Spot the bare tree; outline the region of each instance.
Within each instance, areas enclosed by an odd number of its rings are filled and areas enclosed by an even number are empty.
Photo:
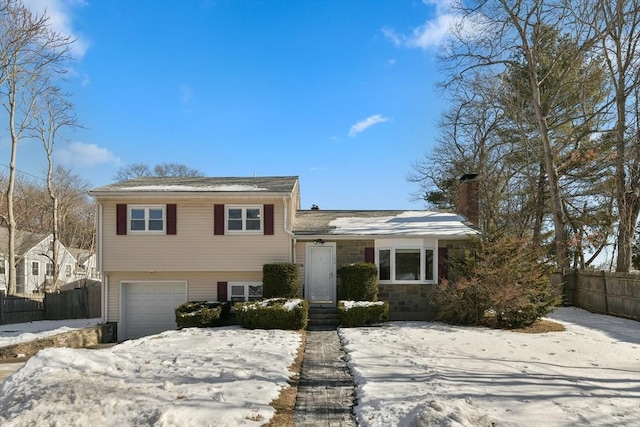
[[[51,201],[52,211],[51,229],[53,242],[52,246],[53,284],[58,278],[58,266],[59,212],[57,191],[54,187],[54,167],[52,154],[56,141],[61,137],[60,132],[65,129],[73,129],[79,126],[74,110],[73,104],[68,99],[68,95],[62,92],[59,87],[48,84],[41,93],[34,95],[34,111],[32,127],[33,136],[41,141],[47,157],[47,167],[46,182],[48,195]]]
[[[17,225],[13,210],[13,196],[15,187],[16,163],[18,144],[31,124],[35,111],[35,95],[45,90],[52,76],[64,73],[63,65],[68,60],[72,39],[62,36],[51,29],[47,17],[34,14],[18,0],[0,0],[0,100],[8,116],[8,124],[11,142],[11,154],[9,164],[9,180],[6,193],[8,212],[9,256],[9,268],[8,293],[13,294],[16,290],[16,266],[15,237]]]
[[[183,164],[175,163],[162,163],[155,165],[152,170],[146,163],[133,163],[133,164],[121,167],[114,177],[115,180],[120,181],[128,180],[133,178],[154,176],[155,177],[202,177],[203,173],[196,169],[191,168]]]

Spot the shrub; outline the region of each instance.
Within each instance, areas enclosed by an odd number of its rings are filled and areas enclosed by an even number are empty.
[[[296,298],[299,294],[298,266],[293,263],[275,263],[273,264],[267,264],[263,265],[263,298]]]
[[[220,302],[194,301],[184,303],[175,309],[176,322],[179,328],[198,327],[209,327],[221,325],[228,317],[231,305],[227,302]]]
[[[274,298],[256,302],[235,303],[235,307],[236,315],[240,324],[244,327],[250,329],[286,329],[293,330],[302,329],[306,327],[308,319],[308,305],[307,300],[297,299]]]
[[[452,257],[449,268],[455,270],[456,280],[450,281],[443,280],[436,289],[434,299],[437,309],[437,319],[450,323],[469,325],[490,324],[497,327],[516,328],[528,326],[552,311],[561,300],[554,296],[549,277],[552,267],[544,258],[541,248],[523,240],[510,237],[492,236],[473,241],[471,246],[464,249],[459,257]]]
[[[343,300],[362,301],[377,301],[378,289],[377,268],[374,264],[366,263],[356,263],[343,266],[340,270],[340,292],[339,299]]]
[[[338,310],[340,326],[345,327],[359,327],[388,321],[389,305],[387,301],[372,302],[352,301],[339,301],[338,306]]]

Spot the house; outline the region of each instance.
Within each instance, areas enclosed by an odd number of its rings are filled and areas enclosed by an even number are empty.
[[[16,269],[16,293],[21,294],[39,292],[75,280],[74,273],[76,258],[58,241],[56,242],[58,271],[54,273],[53,264],[53,235],[38,234],[17,230],[15,239]],[[0,226],[0,291],[7,292],[8,276],[8,229]],[[57,273],[57,278],[52,277]]]
[[[300,295],[314,305],[335,305],[339,286],[338,269],[345,264],[364,261],[375,262],[379,268],[380,298],[390,301],[393,319],[417,319],[426,317],[429,307],[428,293],[446,272],[443,262],[449,250],[478,232],[459,215],[426,211],[347,211],[301,210],[298,177],[222,178],[138,178],[97,188],[91,191],[98,204],[98,261],[103,283],[103,316],[105,321],[117,323],[118,339],[135,338],[175,327],[174,308],[188,300],[221,300],[242,301],[259,298],[262,294],[262,268],[265,263],[294,262],[300,268]]]
[[[100,274],[97,267],[97,257],[95,251],[91,250],[70,247],[68,250],[73,255],[76,260],[76,263],[74,271],[75,280],[77,281],[86,279],[91,280],[100,280]]]

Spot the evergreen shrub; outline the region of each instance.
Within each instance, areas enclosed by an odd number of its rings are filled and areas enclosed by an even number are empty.
[[[263,265],[263,298],[296,298],[299,294],[298,266],[293,263],[275,263]]]
[[[261,301],[253,302],[236,303],[234,307],[239,324],[245,328],[250,329],[277,329],[296,330],[305,328],[308,321],[308,304],[306,300],[298,299],[274,298]]]
[[[437,319],[448,323],[467,325],[485,325],[503,328],[519,328],[529,326],[552,311],[560,302],[560,297],[555,296],[549,277],[553,267],[545,258],[542,248],[522,239],[505,236],[488,236],[475,240],[457,256],[451,256],[449,268],[458,278],[452,281],[443,280],[437,287],[433,297],[437,312]]]
[[[208,327],[219,326],[225,322],[228,318],[231,306],[230,302],[202,301],[191,301],[183,304],[175,309],[175,315],[178,328],[199,327]]]
[[[346,265],[340,268],[340,287],[339,300],[364,301],[377,301],[378,289],[378,271],[375,264],[367,263],[357,263]]]
[[[345,301],[339,301],[338,306],[339,323],[341,327],[357,327],[371,325],[388,321],[389,305],[387,301],[369,302]]]

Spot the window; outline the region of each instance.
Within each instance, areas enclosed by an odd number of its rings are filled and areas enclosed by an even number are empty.
[[[262,231],[262,207],[258,206],[228,206],[226,209],[226,216],[227,220],[226,224],[228,232],[247,232],[249,233],[254,232],[258,233]]]
[[[129,206],[129,231],[135,233],[161,233],[165,231],[165,206]]]
[[[47,263],[45,267],[46,267],[45,274],[45,275],[50,277],[54,275],[54,271],[53,264],[51,263]]]
[[[249,282],[245,283],[233,282],[228,283],[229,289],[229,299],[234,302],[241,301],[248,301],[257,300],[262,298],[262,283]]]
[[[71,277],[72,271],[72,266],[67,264],[65,268],[65,273],[66,277]]]
[[[5,260],[4,258],[0,258],[0,274],[4,275],[6,272]]]
[[[397,242],[380,240],[376,244],[387,244],[392,247],[382,247],[377,249],[377,263],[379,274],[379,280],[389,282],[409,282],[432,283],[436,280],[435,250],[430,248],[410,247],[416,245],[416,242],[401,241]],[[435,242],[425,242],[425,244],[435,244]]]
[[[39,275],[39,262],[33,260],[31,268],[32,275],[36,275],[35,276]]]

